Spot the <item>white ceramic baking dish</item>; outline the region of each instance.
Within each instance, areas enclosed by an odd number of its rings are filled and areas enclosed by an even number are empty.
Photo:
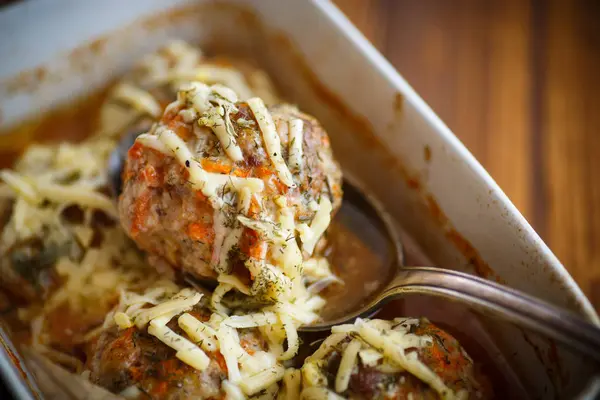
[[[345,170],[364,182],[383,203],[411,239],[411,246],[417,247],[436,265],[459,269],[483,275],[571,309],[593,321],[599,321],[593,309],[568,273],[477,161],[385,59],[379,54],[337,8],[327,1],[263,0],[204,1],[200,0],[116,0],[90,1],[66,0],[29,0],[0,12],[0,129],[99,87],[127,69],[140,55],[156,49],[170,38],[181,38],[197,43],[208,50],[252,58],[275,79],[283,95],[320,119],[330,133],[335,152]],[[600,383],[593,365],[549,341],[485,317],[467,327],[460,316],[447,322],[477,337],[476,341],[487,348],[491,359],[509,364],[515,388],[511,397],[523,395],[536,399],[591,397]],[[434,319],[445,313],[438,305],[425,311]],[[407,304],[399,312],[419,312],[419,308]]]

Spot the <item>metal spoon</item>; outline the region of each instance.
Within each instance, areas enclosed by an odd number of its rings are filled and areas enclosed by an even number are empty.
[[[396,227],[379,202],[360,188],[358,184],[345,178],[344,187],[344,200],[357,208],[377,226],[389,241],[388,248],[395,253],[388,266],[390,272],[381,277],[387,280],[373,297],[352,313],[300,328],[304,331],[325,331],[336,325],[353,322],[357,318],[373,316],[387,302],[410,294],[433,295],[462,303],[475,310],[493,315],[556,340],[581,353],[600,362],[600,328],[570,311],[553,305],[530,295],[494,282],[461,272],[441,268],[420,266],[403,266],[403,250]]]
[[[354,210],[358,210],[376,227],[381,231],[388,242],[387,246],[392,256],[387,266],[389,273],[382,275],[383,282],[378,293],[358,309],[349,314],[308,326],[301,327],[300,331],[308,332],[329,331],[332,326],[351,322],[360,317],[368,317],[373,315],[386,303],[394,299],[410,294],[420,294],[437,296],[460,302],[476,310],[491,314],[556,340],[581,353],[600,362],[600,328],[571,312],[511,288],[468,274],[450,270],[432,267],[403,266],[403,252],[398,232],[391,220],[377,200],[360,189],[356,182],[351,182],[346,178],[344,184],[344,203],[351,205]],[[125,136],[111,156],[109,162],[109,178],[114,196],[119,196],[121,189],[121,173],[127,152],[135,140],[135,133]],[[347,212],[348,208],[342,207],[339,213]],[[353,218],[352,214],[348,213],[345,217]]]

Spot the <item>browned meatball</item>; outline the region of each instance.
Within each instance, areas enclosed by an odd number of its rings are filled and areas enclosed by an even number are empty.
[[[230,273],[234,271],[245,280],[253,279],[244,267],[244,262],[252,257],[272,262],[273,254],[256,230],[242,226],[238,220],[240,215],[256,220],[277,222],[275,198],[283,196],[288,207],[294,207],[294,223],[310,223],[315,214],[315,206],[324,196],[331,202],[334,213],[341,203],[341,172],[333,157],[327,134],[315,119],[288,105],[269,107],[280,142],[281,155],[293,177],[293,186],[284,184],[266,148],[265,140],[255,116],[247,102],[228,103],[227,107],[221,122],[211,121],[211,114],[191,112],[191,106],[180,99],[177,103],[170,105],[161,121],[149,134],[156,139],[167,129],[183,141],[192,158],[183,163],[171,152],[162,150],[139,139],[129,151],[124,177],[124,189],[119,201],[119,211],[123,227],[142,249],[153,255],[155,265],[180,268],[199,277],[214,277],[219,273]],[[235,183],[221,185],[213,198],[208,197],[190,183],[190,167],[197,164],[206,172],[239,179],[249,178],[262,181],[264,188],[260,193],[255,193],[249,201],[245,211],[241,211],[243,201]],[[302,166],[290,164],[290,151],[292,143],[289,125],[292,120],[301,123]],[[231,154],[230,142],[223,143],[211,129],[216,129],[219,123],[231,129],[229,140],[234,140],[241,156],[235,162]],[[237,228],[241,233],[232,241],[225,238]],[[219,104],[212,104],[213,109],[219,110]],[[220,202],[219,208],[215,207],[215,201]]]
[[[317,352],[318,358],[309,357],[303,367],[304,381],[309,383],[305,389],[307,398],[311,398],[310,393],[315,390],[335,390],[343,355],[352,341],[359,341],[361,349],[354,364],[349,371],[349,378],[343,391],[337,393],[347,399],[440,399],[440,392],[429,382],[412,374],[409,370],[390,360],[382,349],[378,349],[370,344],[374,337],[363,338],[359,330],[344,335],[329,348],[326,343]],[[457,341],[453,337],[424,318],[416,319],[399,318],[392,321],[375,320],[362,322],[379,331],[385,340],[390,337],[390,331],[402,332],[407,343],[415,343],[404,348],[398,345],[395,351],[403,353],[409,361],[412,357],[414,352],[419,363],[431,371],[447,389],[460,398],[469,399],[491,398],[489,386],[486,378],[481,376],[474,366],[473,361]],[[427,339],[419,344],[419,338]],[[404,341],[396,336],[395,340]]]
[[[227,369],[225,361],[220,352],[207,353],[211,361],[206,369],[200,372],[176,358],[176,351],[161,342],[156,338],[147,333],[145,329],[141,330],[134,326],[126,329],[119,329],[114,326],[102,333],[88,361],[91,381],[115,393],[120,393],[127,389],[140,393],[138,398],[161,399],[196,399],[223,398],[222,383],[227,377]],[[249,354],[266,349],[266,344],[256,330],[245,329],[239,331],[240,343]],[[196,306],[190,314],[202,321],[207,321],[209,317],[208,310]],[[175,317],[167,326],[178,334],[183,334],[177,323]]]

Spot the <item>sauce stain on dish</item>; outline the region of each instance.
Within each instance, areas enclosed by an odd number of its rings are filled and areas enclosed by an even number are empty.
[[[429,145],[426,145],[424,148],[424,159],[428,164],[431,160],[432,154],[431,149]]]

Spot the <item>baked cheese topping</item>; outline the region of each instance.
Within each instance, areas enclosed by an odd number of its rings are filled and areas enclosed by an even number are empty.
[[[218,312],[227,313],[231,311],[221,303],[225,295],[233,290],[281,303],[296,311],[284,314],[277,322],[288,335],[288,347],[281,356],[286,359],[293,357],[299,344],[295,330],[299,324],[312,322],[319,317],[314,311],[323,306],[324,301],[315,294],[315,290],[308,291],[302,274],[303,256],[294,239],[298,230],[294,220],[295,210],[287,205],[284,196],[274,199],[279,208],[274,218],[264,213],[247,216],[250,205],[255,200],[260,206],[264,183],[262,179],[206,172],[202,167],[202,160],[195,158],[195,153],[181,137],[162,122],[137,139],[140,143],[174,157],[189,174],[188,181],[192,188],[207,196],[214,209],[213,223],[214,237],[211,266],[219,275],[220,284],[212,295],[211,304]],[[176,112],[189,122],[212,128],[228,158],[235,163],[242,160],[230,114],[238,111],[236,104],[237,96],[231,89],[218,85],[209,86],[198,82],[192,82],[181,87],[176,102],[167,107],[167,114]],[[247,103],[255,118],[263,138],[265,149],[279,179],[289,187],[295,187],[292,175],[283,157],[280,140],[270,113],[261,99],[252,97]],[[246,227],[258,233],[263,244],[257,258],[251,256],[245,263],[253,278],[251,287],[223,278],[230,273],[229,254],[240,241]],[[330,221],[332,206],[326,196],[322,196],[320,204],[314,204],[315,218],[304,230],[310,234],[302,237],[304,250],[310,255]],[[302,165],[302,153],[303,121],[294,118],[290,123],[290,131],[296,143],[292,145],[290,153],[296,165],[295,171]],[[326,266],[321,269],[321,275],[309,279],[309,284],[320,279],[323,286],[337,281]],[[231,210],[230,202],[223,199],[224,188],[234,189],[235,210]],[[226,222],[226,215],[232,211],[239,212],[233,224]],[[274,259],[274,265],[266,262],[265,257],[268,251]],[[323,258],[318,264],[327,263]]]
[[[148,92],[128,83],[119,83],[113,90],[112,94],[116,100],[119,100],[127,103],[132,106],[135,110],[146,113],[155,118],[159,118],[162,113],[162,108],[155,98]]]
[[[303,244],[303,250],[310,255],[312,255],[318,241],[326,230],[330,223],[331,219],[332,205],[330,201],[326,196],[322,196],[318,205],[316,214],[308,229],[305,227],[301,228],[301,237]]]
[[[200,191],[207,197],[217,200],[218,190],[227,185],[233,186],[236,190],[240,190],[245,187],[252,193],[257,192],[261,192],[264,188],[264,184],[262,180],[255,178],[242,178],[230,175],[211,173],[205,171],[194,157],[192,153],[184,141],[174,132],[168,128],[158,127],[156,133],[160,141],[170,150],[181,165],[187,168],[190,175],[190,181],[195,189]]]
[[[188,69],[176,70],[164,77],[164,81],[188,81],[192,82],[197,81],[209,84],[221,84],[230,88],[243,99],[249,99],[252,95],[252,91],[248,85],[243,75],[238,71],[231,68],[222,67],[208,64],[205,64],[200,66]]]
[[[435,390],[442,399],[466,399],[469,395],[464,391],[456,393],[446,386],[442,379],[426,365],[420,361],[415,350],[432,344],[432,338],[428,336],[421,336],[410,333],[412,326],[420,324],[418,319],[398,318],[392,321],[376,320],[363,320],[359,319],[353,324],[336,326],[332,328],[332,335],[325,340],[314,354],[308,357],[302,369],[305,391],[313,387],[321,387],[321,391],[324,395],[344,393],[348,388],[349,381],[356,368],[358,360],[382,372],[393,373],[407,371]],[[337,346],[348,338],[352,339],[343,350],[341,360],[336,375],[334,385],[335,393],[327,389],[328,383],[322,370],[325,366],[326,358]]]
[[[283,158],[281,147],[280,139],[278,134],[272,117],[261,98],[250,98],[247,102],[255,117],[262,133],[267,153],[268,154],[279,177],[283,183],[289,187],[294,187],[296,186],[293,180],[293,177]]]
[[[27,310],[38,349],[46,347],[43,329],[45,313],[58,309],[66,303],[79,310],[84,310],[92,304],[110,309],[116,299],[120,299],[118,308],[107,315],[105,324],[114,324],[120,329],[143,329],[174,350],[178,359],[198,370],[207,368],[210,352],[221,351],[228,365],[228,378],[222,389],[229,395],[241,394],[244,398],[260,392],[274,394],[278,389],[278,382],[283,379],[290,392],[299,395],[300,372],[287,372],[281,363],[295,356],[300,345],[297,329],[299,325],[314,322],[325,300],[305,289],[302,272],[303,256],[295,240],[294,208],[286,206],[284,197],[278,200],[279,209],[271,219],[264,217],[264,180],[206,171],[196,153],[175,131],[159,121],[149,132],[138,136],[137,141],[146,147],[172,157],[189,172],[189,185],[209,198],[215,209],[215,248],[212,265],[219,273],[219,285],[209,300],[215,312],[209,321],[200,321],[189,311],[203,300],[201,294],[161,280],[119,227],[101,228],[102,244],[95,243],[97,233],[92,216],[99,211],[114,219],[117,215],[113,199],[105,195],[107,160],[122,133],[137,128],[137,121],[158,119],[163,113],[176,116],[193,127],[192,135],[200,129],[211,129],[227,159],[234,165],[244,161],[233,124],[259,130],[266,153],[275,170],[274,179],[278,179],[288,188],[296,187],[290,168],[295,171],[302,169],[303,153],[303,120],[289,120],[289,130],[295,142],[283,149],[266,104],[272,104],[276,97],[267,89],[268,81],[261,72],[248,77],[232,69],[206,63],[200,51],[182,42],[175,42],[143,61],[139,71],[114,87],[101,111],[99,128],[95,135],[81,143],[52,146],[31,145],[15,169],[0,171],[0,194],[13,200],[13,212],[2,233],[1,253],[16,243],[46,236],[59,245],[77,243],[57,259],[56,270],[63,284],[47,299],[41,316],[38,310]],[[257,258],[248,262],[256,278],[250,286],[228,273],[227,258],[230,251],[238,242],[243,231],[249,228],[259,232],[265,243]],[[223,297],[231,291],[268,297],[271,305],[243,316],[223,303]],[[238,333],[242,329],[256,329],[267,338],[268,351],[250,355],[241,346]],[[177,100],[163,109],[160,86],[168,82],[179,89]],[[224,208],[230,211],[222,196],[224,190],[232,193],[228,201],[239,214],[232,227],[222,217]],[[77,206],[85,214],[83,222],[70,223],[60,216],[69,206]],[[238,99],[247,100],[254,118],[233,120]],[[104,328],[99,325],[85,337],[92,339]],[[267,252],[277,252],[273,265],[266,261]],[[174,332],[174,320],[181,331]]]
[[[196,82],[192,82],[179,89],[180,97],[183,102],[193,105],[194,109],[202,116],[198,119],[198,125],[210,127],[220,141],[221,145],[225,152],[235,163],[243,160],[242,152],[237,143],[235,131],[231,121],[230,115],[239,111],[234,103],[238,100],[236,93],[227,87],[217,85],[209,86]]]
[[[303,164],[303,132],[304,124],[301,119],[291,119],[289,122],[289,127],[288,129],[290,137],[289,146],[289,151],[288,162],[291,169],[300,173],[302,172]]]

